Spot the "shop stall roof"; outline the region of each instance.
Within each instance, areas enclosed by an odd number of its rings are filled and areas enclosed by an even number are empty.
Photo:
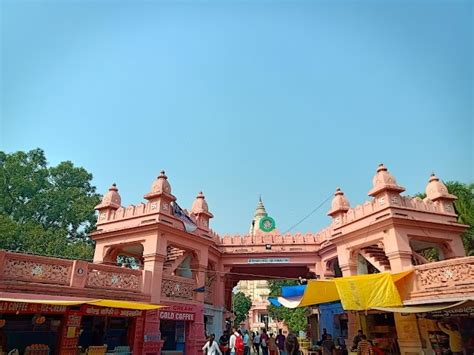
[[[302,296],[286,297],[277,297],[278,303],[288,308],[293,308],[302,307],[337,301],[340,300],[345,310],[368,310],[377,307],[397,307],[403,305],[397,288],[395,283],[409,275],[412,270],[394,274],[384,273],[336,278],[332,280],[309,280]]]
[[[85,304],[103,307],[117,308],[137,310],[152,310],[162,308],[167,306],[142,302],[138,302],[121,300],[98,299],[66,297],[43,295],[34,295],[0,292],[0,301],[6,302],[23,303],[30,303],[54,305],[61,305],[68,306]]]
[[[462,307],[474,306],[474,300],[463,300],[463,301],[447,303],[443,303],[424,305],[409,306],[397,307],[373,307],[374,310],[396,313],[428,313],[449,310]]]

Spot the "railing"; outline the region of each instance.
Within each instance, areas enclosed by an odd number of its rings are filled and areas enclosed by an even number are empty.
[[[73,268],[74,261],[26,254],[13,253],[0,251],[0,279],[36,282],[41,283],[50,284],[69,285]]]
[[[194,291],[197,286],[196,282],[192,279],[185,278],[177,276],[169,275],[163,275],[161,291],[161,296],[169,298],[181,299],[192,300],[194,299]]]
[[[90,288],[103,288],[118,289],[136,292],[140,292],[142,288],[142,271],[113,266],[89,263],[87,277],[85,287]]]
[[[474,292],[474,257],[459,258],[436,262],[415,266],[415,271],[412,280],[408,280],[407,284],[406,303],[413,303],[419,300],[427,299],[443,301],[462,299],[472,296]]]
[[[73,288],[82,288],[98,290],[120,290],[137,293],[145,293],[143,289],[143,271],[107,265],[90,263],[85,261],[77,261],[27,254],[8,252],[0,250],[0,283],[4,281],[8,282],[9,287],[15,288],[15,283],[31,283],[31,285],[56,285],[67,286]],[[46,287],[42,290],[47,291]]]

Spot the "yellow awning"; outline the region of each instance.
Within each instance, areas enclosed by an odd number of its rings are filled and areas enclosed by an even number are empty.
[[[302,297],[298,301],[298,298],[286,299],[279,297],[278,300],[282,305],[288,308],[302,307],[324,303],[332,302],[340,300],[345,310],[366,310],[378,307],[391,307],[402,306],[402,302],[397,288],[395,283],[410,274],[412,270],[396,274],[384,273],[335,278],[336,279],[324,281],[314,280],[310,280]]]
[[[143,310],[150,310],[162,308],[166,306],[147,303],[135,302],[130,301],[112,300],[102,299],[104,300],[97,300],[90,302],[86,304],[99,306],[103,307],[120,308],[126,309]]]
[[[306,289],[300,303],[297,307],[303,307],[318,304],[336,301],[340,300],[340,296],[335,282],[332,280],[325,281],[309,280]]]
[[[443,303],[427,305],[406,306],[400,307],[374,307],[373,309],[387,312],[398,313],[426,313],[447,310],[458,307],[463,306],[469,303],[473,302],[469,300],[465,300],[453,303]]]
[[[62,300],[42,299],[38,299],[16,298],[9,298],[1,297],[0,300],[1,301],[19,303],[30,303],[39,304],[58,305],[62,305],[66,306],[73,305],[78,305],[83,304],[88,302],[88,300]]]
[[[334,279],[341,301],[343,309],[348,310],[367,310],[376,307],[395,307],[403,305],[397,288],[395,282],[408,275],[408,273],[397,274],[393,275],[389,273],[381,273],[377,274],[372,274],[338,278]]]
[[[19,303],[33,303],[37,304],[60,305],[68,306],[75,305],[87,304],[96,306],[105,307],[126,309],[139,310],[150,310],[162,308],[167,306],[148,303],[118,300],[102,299],[74,299],[68,300],[54,299],[50,299],[20,298],[16,298],[0,297],[0,301],[12,302]]]

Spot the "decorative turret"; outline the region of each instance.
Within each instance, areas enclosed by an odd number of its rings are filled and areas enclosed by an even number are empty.
[[[344,195],[340,188],[337,188],[333,198],[330,211],[329,210],[328,215],[332,217],[336,224],[339,224],[341,220],[341,217],[349,210],[350,206],[350,204],[348,200]]]
[[[210,218],[213,218],[213,214],[209,212],[208,205],[201,190],[198,194],[192,205],[191,214],[196,217],[196,221],[198,226],[204,229],[209,229],[209,222]]]
[[[103,197],[101,203],[94,207],[99,213],[99,218],[97,223],[100,224],[103,220],[108,220],[111,214],[116,210],[121,207],[121,197],[119,193],[115,183],[113,183],[106,194],[105,193]]]
[[[151,191],[143,196],[151,203],[151,209],[160,212],[167,213],[171,214],[171,202],[175,201],[176,197],[171,194],[171,186],[168,181],[164,170],[160,174],[157,178],[153,183],[151,187]]]
[[[439,206],[441,211],[452,214],[454,213],[453,202],[457,197],[449,193],[447,188],[443,182],[433,173],[430,178],[425,190],[428,199],[432,201]]]
[[[395,179],[388,171],[386,167],[382,164],[380,164],[373,179],[373,188],[369,191],[368,195],[374,197],[378,201],[379,205],[384,205],[390,203],[398,204],[400,200],[399,194],[405,190],[405,188],[397,184]]]

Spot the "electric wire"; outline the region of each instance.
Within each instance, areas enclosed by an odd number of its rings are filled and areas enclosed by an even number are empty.
[[[323,201],[315,208],[308,214],[305,216],[300,220],[285,231],[285,232],[281,234],[284,235],[292,230],[299,225],[308,218],[321,208],[333,195],[332,193]]]

